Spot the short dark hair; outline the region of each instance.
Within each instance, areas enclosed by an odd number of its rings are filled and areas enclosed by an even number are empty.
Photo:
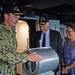
[[[73,30],[74,32],[75,30],[75,23],[73,22],[68,22],[67,25],[67,27],[71,27]]]

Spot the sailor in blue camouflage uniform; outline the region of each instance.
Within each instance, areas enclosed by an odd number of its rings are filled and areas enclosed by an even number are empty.
[[[10,6],[5,9],[3,15],[4,13],[3,17],[4,15],[4,21],[3,21],[1,25],[0,23],[0,67],[2,74],[3,75],[16,75],[16,64],[19,63],[23,63],[27,62],[28,59],[29,61],[33,62],[37,61],[38,62],[42,60],[43,58],[43,57],[39,55],[35,52],[34,52],[30,54],[24,53],[25,52],[21,53],[16,52],[17,44],[15,34],[14,28],[12,27],[15,27],[17,22],[18,22],[18,20],[21,14],[22,16],[23,12],[22,14],[17,7],[13,6]]]

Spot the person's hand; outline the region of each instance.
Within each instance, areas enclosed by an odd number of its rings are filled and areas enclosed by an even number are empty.
[[[32,62],[38,62],[42,60],[43,58],[43,57],[35,52],[33,52],[28,55],[28,60]]]
[[[62,67],[62,74],[67,74],[68,72],[66,68],[64,67]]]

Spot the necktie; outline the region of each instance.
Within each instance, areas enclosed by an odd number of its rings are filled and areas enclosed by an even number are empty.
[[[42,47],[45,47],[45,40],[46,34],[44,32],[43,42],[42,43]]]

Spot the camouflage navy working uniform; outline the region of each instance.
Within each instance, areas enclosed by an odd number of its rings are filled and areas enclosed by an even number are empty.
[[[13,29],[9,29],[7,26],[2,23],[1,25],[0,23],[0,68],[2,71],[2,75],[16,75],[16,64],[19,63],[24,63],[28,60],[27,59],[28,54],[20,54],[16,52],[17,44],[15,35],[15,31]]]

